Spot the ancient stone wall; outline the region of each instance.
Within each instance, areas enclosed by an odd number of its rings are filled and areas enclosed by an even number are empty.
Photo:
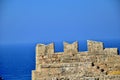
[[[41,44],[37,44],[36,49],[36,66],[35,70],[32,71],[32,80],[119,80],[120,78],[120,73],[119,75],[120,69],[120,56],[116,54],[118,54],[118,49],[116,48],[104,48],[103,44],[102,42],[98,42],[89,40],[87,42],[88,47],[88,51],[80,52],[78,50],[78,42],[73,42],[75,43],[70,44],[66,42],[64,42],[64,52],[54,52],[54,43],[49,44],[47,45]]]

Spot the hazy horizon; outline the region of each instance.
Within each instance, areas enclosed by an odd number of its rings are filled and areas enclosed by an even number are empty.
[[[10,44],[29,43],[48,42],[54,42],[52,41],[59,42],[66,41],[85,40],[89,39],[96,40],[103,40],[120,39],[120,1],[114,0],[99,0],[95,1],[85,0],[78,0],[74,1],[70,0],[62,0],[58,1],[54,0],[47,0],[43,1],[37,0],[34,1],[30,0],[5,0],[1,0],[1,4],[0,9],[1,13],[0,14],[1,19],[0,20],[0,44]]]

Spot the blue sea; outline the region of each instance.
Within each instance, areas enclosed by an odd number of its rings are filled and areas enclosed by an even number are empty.
[[[31,80],[31,71],[35,69],[35,48],[36,44],[32,43],[28,44],[8,44],[0,45],[0,77],[1,75],[4,79],[5,80]],[[114,48],[112,47],[117,47],[120,51],[120,41],[118,40],[99,40],[103,42],[104,42],[104,46],[110,48],[108,47]],[[87,49],[87,45],[86,41],[79,41],[79,51],[86,51]],[[58,42],[56,43],[55,44],[55,51],[58,52],[63,51],[63,45],[61,41],[60,43]]]

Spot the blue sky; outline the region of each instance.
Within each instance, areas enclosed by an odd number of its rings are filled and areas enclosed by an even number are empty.
[[[0,44],[12,44],[23,43],[50,42],[73,41],[78,40],[78,41],[83,40],[91,39],[96,40],[103,40],[116,39],[120,39],[120,1],[118,0],[1,0],[0,13]]]

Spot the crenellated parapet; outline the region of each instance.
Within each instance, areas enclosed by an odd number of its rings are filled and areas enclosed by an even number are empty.
[[[116,48],[104,48],[104,46],[102,42],[93,41],[91,40],[87,40],[88,53],[95,54],[99,54],[100,53],[101,54],[102,53],[110,55],[114,54],[112,55],[117,55],[118,53],[118,49]],[[37,44],[36,49],[36,56],[43,55],[47,55],[56,53],[54,51],[54,43],[52,43],[47,45],[41,44]],[[78,42],[76,42],[78,41],[74,42],[71,44],[70,44],[66,42],[63,43],[64,47],[64,52],[61,53],[68,54],[77,54],[79,52],[78,49]]]
[[[70,44],[66,42],[63,43],[64,48],[64,52],[55,52],[54,49],[54,43],[51,43],[47,45],[41,44],[37,44],[36,47],[36,66],[35,70],[32,71],[32,80],[78,80],[95,79],[97,78],[102,80],[102,78],[108,78],[109,80],[108,76],[113,77],[117,74],[120,72],[120,57],[118,54],[118,49],[116,48],[104,48],[104,46],[102,42],[93,41],[91,40],[87,40],[87,43],[88,51],[83,51],[85,52],[78,51],[78,43],[77,41]],[[120,79],[120,75],[118,75],[119,78],[117,79],[116,76],[115,77],[113,80],[117,80],[119,79]],[[101,76],[103,77],[100,77]]]
[[[89,40],[87,40],[88,52],[91,53],[96,53],[94,54],[98,53],[96,54],[101,53],[108,55],[118,55],[118,48],[104,48],[104,46],[102,42],[93,41]]]

